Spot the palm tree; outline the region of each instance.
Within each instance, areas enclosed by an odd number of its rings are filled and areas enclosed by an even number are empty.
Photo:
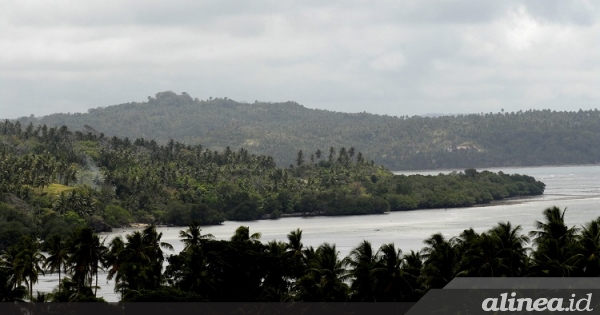
[[[58,271],[59,279],[59,293],[61,286],[61,271],[66,269],[66,264],[68,260],[68,250],[67,245],[64,238],[57,234],[53,234],[44,244],[44,248],[48,255],[44,264],[44,268],[48,269],[52,273]]]
[[[401,266],[401,272],[402,278],[410,285],[402,291],[404,292],[403,300],[407,302],[416,302],[422,297],[425,292],[423,288],[422,278],[423,260],[419,252],[412,251],[408,254],[403,255],[403,262]]]
[[[581,257],[579,253],[579,245],[576,241],[576,234],[578,229],[574,227],[567,227],[564,220],[564,216],[566,209],[562,211],[556,207],[552,207],[543,211],[545,222],[536,221],[536,227],[538,230],[530,232],[530,236],[534,237],[534,243],[537,247],[533,252],[533,260],[534,266],[532,266],[534,274],[541,276],[559,277],[570,276],[575,272],[577,262]]]
[[[322,155],[322,151],[319,149],[317,149],[316,153],[315,151],[315,156],[317,159],[321,159]]]
[[[374,293],[376,301],[389,302],[394,302],[405,301],[412,294],[415,289],[409,281],[411,275],[407,272],[401,250],[395,248],[395,244],[385,244],[380,247],[375,267],[372,272],[374,279]]]
[[[188,228],[184,231],[180,231],[180,240],[185,244],[184,251],[190,250],[188,249],[193,248],[199,248],[204,241],[210,239],[214,239],[214,236],[211,234],[207,234],[201,235],[201,229],[200,224],[196,221],[194,221],[189,224]]]
[[[460,258],[458,251],[457,240],[453,238],[446,240],[442,234],[436,233],[424,241],[426,247],[422,249],[421,254],[424,259],[425,259],[423,268],[424,285],[428,288],[442,288],[458,275]]]
[[[190,291],[198,293],[205,293],[207,290],[207,282],[206,259],[203,252],[203,246],[209,240],[215,237],[210,234],[202,235],[200,225],[196,222],[192,222],[185,231],[180,231],[180,239],[185,245],[184,250],[177,255],[170,255],[168,258],[169,264],[166,269],[165,274],[171,284],[184,291]]]
[[[91,287],[93,277],[96,276],[96,283],[94,293],[96,295],[97,284],[98,280],[98,271],[101,267],[107,250],[104,245],[104,241],[100,242],[99,238],[93,231],[91,227],[85,227],[76,231],[70,241],[69,248],[69,258],[67,263],[72,274],[72,279],[76,284],[79,292],[85,287]]]
[[[267,300],[267,301],[280,302],[286,301],[289,297],[290,285],[291,279],[293,276],[293,266],[290,262],[287,250],[287,243],[279,242],[273,240],[273,241],[268,242],[266,246],[267,250],[266,254],[268,267],[266,268],[267,272],[262,284],[263,288],[263,298]]]
[[[527,268],[527,251],[530,249],[525,245],[531,240],[525,235],[521,234],[522,227],[519,225],[513,228],[510,222],[500,223],[495,227],[491,229],[490,234],[496,241],[497,247],[498,248],[497,255],[503,259],[503,263],[508,269],[500,276],[513,277],[517,277],[524,276]]]
[[[45,275],[42,266],[44,263],[45,257],[40,250],[40,245],[39,241],[28,236],[24,236],[18,244],[14,245],[20,250],[16,257],[13,266],[16,274],[20,275],[21,279],[23,279],[29,288],[29,296],[31,302],[33,299],[33,284],[37,283],[39,274]]]
[[[234,234],[231,239],[231,241],[259,241],[260,237],[261,237],[261,233],[257,232],[250,235],[248,226],[241,226],[236,229],[236,230]]]
[[[24,299],[27,295],[27,287],[21,285],[21,280],[13,267],[13,264],[18,254],[18,250],[15,245],[5,250],[0,257],[0,302],[24,302]]]
[[[349,274],[353,279],[351,286],[353,293],[352,299],[356,301],[376,301],[374,289],[374,284],[376,280],[373,273],[377,266],[378,258],[378,253],[375,253],[370,242],[363,240],[363,242],[351,251],[349,256],[343,261],[352,268],[349,272]]]
[[[118,280],[114,291],[121,291],[124,295],[127,291],[145,289],[152,290],[158,288],[162,282],[162,271],[164,259],[163,249],[173,250],[172,245],[161,241],[162,233],[157,233],[156,227],[152,225],[141,231],[136,231],[126,236],[126,242],[124,245],[122,241],[112,241],[109,258],[113,266],[109,272],[109,276],[115,276]]]
[[[338,252],[335,246],[328,243],[324,243],[318,247],[310,261],[310,268],[307,269],[307,273],[300,279],[296,283],[297,297],[302,301],[312,302],[319,301],[342,302],[348,300],[349,287],[345,282],[348,278],[347,272],[342,261],[338,257]]]
[[[24,299],[27,295],[27,289],[25,286],[17,284],[14,273],[12,273],[10,269],[0,267],[0,302],[24,302]]]
[[[143,236],[143,241],[147,252],[147,256],[150,258],[152,271],[152,279],[154,279],[154,283],[152,283],[152,287],[157,288],[162,282],[162,271],[164,259],[165,258],[162,249],[173,251],[173,247],[171,244],[161,241],[162,233],[157,233],[156,228],[153,224],[143,230],[142,234]]]
[[[122,288],[123,274],[119,272],[121,266],[122,260],[122,253],[125,247],[125,243],[124,243],[122,238],[120,236],[113,239],[110,243],[103,262],[103,266],[108,269],[107,279],[110,280],[116,276],[115,281],[115,291],[119,291],[119,288]]]
[[[152,262],[148,255],[143,240],[143,234],[139,231],[135,231],[126,236],[126,242],[122,248],[119,248],[119,241],[112,245],[110,253],[116,254],[116,258],[110,258],[113,262],[113,266],[109,272],[109,276],[114,273],[116,277],[115,291],[120,291],[124,295],[127,290],[136,290],[144,288],[149,281],[150,275],[148,270]]]
[[[582,276],[591,277],[596,277],[600,276],[600,218],[599,218],[590,222],[582,228],[581,233],[577,236],[577,240],[580,249],[579,253],[581,257],[579,264],[579,269]]]
[[[302,232],[299,228],[294,231],[291,231],[287,236],[288,242],[286,245],[286,255],[289,262],[292,266],[293,274],[296,279],[300,278],[304,273],[305,267],[303,264],[303,251],[304,247],[301,241],[302,237]]]
[[[508,267],[502,257],[498,256],[499,249],[496,240],[496,238],[487,233],[483,233],[473,238],[467,243],[464,244],[464,248],[461,252],[460,270],[459,274],[462,276],[479,277],[488,277],[501,276],[501,273],[507,271]]]

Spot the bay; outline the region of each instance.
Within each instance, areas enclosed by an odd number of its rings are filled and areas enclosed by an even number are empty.
[[[542,219],[542,211],[549,207],[567,208],[565,218],[568,225],[578,227],[600,216],[600,166],[587,166],[538,167],[524,168],[490,168],[489,171],[496,172],[501,171],[508,174],[523,174],[532,176],[546,184],[545,195],[509,200],[482,206],[463,208],[435,209],[395,212],[379,215],[331,217],[297,217],[247,222],[226,221],[222,225],[202,227],[202,232],[214,235],[216,239],[228,239],[233,235],[236,228],[242,225],[250,227],[250,233],[261,232],[261,241],[266,242],[273,240],[287,241],[286,235],[297,228],[303,230],[302,241],[305,246],[317,247],[325,242],[335,244],[340,253],[340,257],[344,257],[363,240],[368,240],[376,247],[388,243],[393,243],[404,252],[417,251],[423,247],[423,240],[438,232],[447,237],[457,236],[465,229],[472,228],[479,233],[488,230],[499,222],[509,221],[514,225],[521,225],[525,233],[535,229],[535,222]],[[183,250],[183,244],[178,240],[179,232],[184,227],[161,227],[156,229],[163,234],[162,240],[174,245],[174,252],[165,252],[166,256]],[[119,301],[119,295],[114,292],[114,281],[106,281],[106,277],[103,273],[100,278],[98,294],[108,301]],[[41,276],[33,291],[50,292],[58,285],[57,274]],[[114,237],[123,236],[135,230],[130,228],[102,234],[107,243]],[[408,175],[412,174],[435,175],[459,170],[400,172],[394,173]]]

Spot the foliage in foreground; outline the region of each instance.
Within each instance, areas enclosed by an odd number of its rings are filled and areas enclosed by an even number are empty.
[[[404,301],[416,301],[430,289],[443,287],[455,277],[600,277],[600,217],[579,228],[566,226],[564,217],[565,211],[555,207],[544,210],[542,221],[536,222],[536,230],[524,235],[520,226],[513,226],[510,222],[500,223],[481,234],[467,228],[458,236],[448,238],[438,233],[424,240],[425,247],[419,252],[404,253],[391,242],[376,249],[366,240],[355,247],[347,257],[341,258],[334,244],[324,243],[315,248],[302,245],[302,231],[298,229],[287,235],[287,242],[277,241],[261,243],[259,233],[251,234],[248,227],[240,226],[230,240],[215,240],[210,234],[202,234],[199,224],[193,223],[179,234],[185,247],[182,252],[168,256],[168,266],[163,270],[164,249],[169,250],[172,246],[161,241],[162,234],[157,232],[154,226],[127,235],[125,239],[115,238],[108,244],[99,241],[89,228],[80,229],[69,238],[41,243],[26,237],[3,252],[0,261],[0,278],[7,279],[4,286],[0,288],[0,301],[16,301],[25,299],[29,287],[35,282],[42,263],[53,272],[66,270],[68,275],[47,299],[57,301],[88,301],[101,300],[95,293],[98,272],[103,269],[116,281],[115,292],[121,293],[122,301],[213,301],[217,302],[274,301],[357,301],[365,302]],[[46,259],[39,253],[42,247],[49,253]],[[35,261],[30,257],[41,257]]]

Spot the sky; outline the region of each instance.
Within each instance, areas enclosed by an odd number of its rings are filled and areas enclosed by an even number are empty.
[[[242,102],[276,102],[295,101],[307,107],[346,112],[365,112],[395,116],[441,113],[445,114],[514,111],[533,109],[572,110],[600,108],[600,9],[595,1],[545,0],[517,1],[446,0],[334,1],[285,1],[115,0],[93,1],[57,0],[3,0],[0,4],[0,117],[7,118],[63,112],[85,112],[89,109],[131,102],[141,102],[161,91],[186,92],[194,98],[225,97]]]

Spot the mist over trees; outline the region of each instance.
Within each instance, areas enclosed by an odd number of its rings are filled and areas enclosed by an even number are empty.
[[[52,126],[66,125],[73,130],[101,132],[108,136],[153,139],[162,144],[172,139],[188,144],[201,144],[212,150],[245,147],[250,153],[271,155],[279,166],[296,165],[299,150],[303,150],[303,161],[309,161],[312,153],[329,148],[354,147],[357,151],[392,170],[518,166],[577,164],[596,164],[600,158],[600,112],[595,110],[572,112],[558,112],[547,110],[532,110],[515,112],[481,113],[466,115],[431,117],[393,117],[360,113],[352,114],[310,109],[293,102],[277,103],[255,102],[251,104],[237,102],[227,98],[203,100],[194,99],[186,93],[162,92],[142,103],[130,103],[93,109],[83,114],[55,114],[39,118],[25,117],[18,120],[24,127],[30,122]]]
[[[219,224],[225,220],[244,221],[292,216],[381,214],[390,211],[410,210],[420,208],[463,207],[511,197],[542,194],[546,185],[529,176],[488,172],[471,169],[440,176],[396,176],[384,167],[368,160],[354,148],[324,148],[313,153],[298,150],[296,164],[283,168],[276,166],[271,156],[250,154],[245,148],[214,151],[199,145],[188,145],[171,140],[162,146],[153,140],[108,137],[92,132],[70,131],[66,126],[54,127],[27,125],[6,121],[0,124],[0,250],[13,245],[25,236],[46,240],[58,235],[65,235],[86,226],[97,232],[134,223],[185,225],[195,221],[202,225]]]

